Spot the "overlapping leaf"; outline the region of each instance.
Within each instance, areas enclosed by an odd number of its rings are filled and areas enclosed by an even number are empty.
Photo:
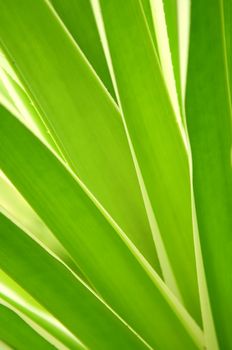
[[[0,147],[0,165],[7,175],[64,246],[83,271],[100,294],[114,310],[146,340],[152,346],[166,349],[173,348],[173,344],[180,349],[184,347],[195,348],[191,339],[184,328],[189,326],[184,319],[180,320],[181,314],[176,314],[176,309],[170,306],[173,300],[165,301],[168,297],[161,281],[155,273],[147,266],[128,240],[115,226],[116,230],[108,223],[99,210],[82,189],[78,183],[69,173],[56,157],[19,122],[5,111],[1,110]],[[201,342],[198,332],[194,335],[194,330],[192,334],[197,343]],[[159,314],[159,321],[153,316]],[[7,158],[4,150],[7,150]],[[33,157],[30,156],[33,150]],[[195,327],[193,322],[191,327]],[[165,334],[169,334],[168,338]]]
[[[150,262],[159,270],[155,250],[133,164],[120,115],[115,104],[91,68],[80,50],[50,7],[42,0],[32,2],[28,0],[18,1],[11,0],[7,2],[0,0],[0,42],[11,63],[23,82],[30,97],[60,148],[66,159],[90,190],[98,199]]]
[[[44,339],[41,337],[28,325],[18,316],[12,311],[6,307],[0,304],[0,339],[9,346],[13,348],[13,349],[28,350],[29,348],[39,350],[55,350],[55,348]]]
[[[59,0],[51,0],[51,2],[61,19],[80,48],[86,56],[89,61],[110,93],[115,99],[115,95],[109,72],[99,35],[97,29],[96,23],[93,14],[90,0],[65,0],[67,1]]]
[[[120,102],[128,130],[140,168],[148,195],[157,221],[160,233],[153,232],[158,254],[165,279],[170,288],[177,294],[179,289],[185,304],[196,318],[200,320],[192,231],[190,191],[190,184],[187,154],[166,89],[158,60],[151,41],[141,8],[140,1],[100,1],[101,9],[116,83]],[[160,249],[162,239],[165,249]],[[96,5],[96,16],[100,17],[99,13]]]
[[[187,84],[187,121],[192,151],[193,163],[193,184],[200,239],[211,305],[218,338],[221,349],[230,349],[232,345],[232,337],[230,324],[232,316],[231,292],[232,294],[231,271],[232,262],[231,247],[232,218],[231,214],[232,204],[231,133],[231,103],[229,81],[224,18],[223,11],[223,1],[218,0],[213,2],[196,0],[192,4],[191,28],[188,79]],[[207,343],[210,347],[214,334],[207,334],[208,325],[206,320],[205,325]],[[203,318],[207,320],[207,314]]]

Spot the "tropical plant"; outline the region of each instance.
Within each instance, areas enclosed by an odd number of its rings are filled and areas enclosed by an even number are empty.
[[[232,246],[231,85],[231,0],[223,0],[161,0],[0,0],[0,264],[0,348],[23,350],[51,349],[134,350],[140,349],[169,350],[232,350],[232,302]]]

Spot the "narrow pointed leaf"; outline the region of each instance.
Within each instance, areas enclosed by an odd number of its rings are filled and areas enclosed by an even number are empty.
[[[192,2],[191,21],[191,28],[186,107],[187,111],[187,122],[192,151],[193,165],[193,183],[199,232],[211,306],[220,347],[220,349],[230,349],[232,345],[231,321],[232,315],[231,295],[232,291],[231,268],[232,264],[231,245],[232,219],[232,183],[231,150],[232,135],[231,120],[231,105],[228,70],[226,55],[226,46],[225,29],[223,13],[223,1],[203,1],[197,0]],[[206,338],[209,344],[213,336],[206,333]],[[203,326],[208,329],[207,321]],[[203,315],[203,319],[208,317]]]
[[[167,29],[169,45],[171,54],[172,62],[177,93],[180,107],[182,107],[182,94],[181,87],[180,68],[179,41],[178,18],[178,0],[162,0],[163,2]]]
[[[177,27],[177,7],[176,0],[150,0],[150,3],[152,11],[153,21],[155,29],[160,60],[163,75],[173,108],[175,112],[178,122],[182,127],[181,108],[182,106],[181,103],[180,83],[179,70],[178,34]]]
[[[0,170],[0,206],[7,212],[8,216],[22,228],[31,236],[36,239],[48,248],[72,269],[81,277],[83,278],[81,272],[60,243],[40,218],[33,210],[30,206],[22,196],[4,175]]]
[[[59,0],[51,0],[52,5],[67,28],[72,36],[91,64],[110,93],[115,99],[115,95],[111,79],[101,43],[96,24],[93,14],[91,6],[90,0],[65,0],[67,1]]]
[[[5,86],[1,80],[0,78],[0,103],[14,115],[16,116],[20,116],[20,114],[16,107],[14,103]]]
[[[143,8],[144,14],[146,18],[148,27],[149,27],[150,32],[153,42],[158,55],[158,53],[157,40],[155,31],[154,26],[153,18],[152,17],[152,13],[151,9],[150,0],[142,0],[141,3]]]
[[[0,220],[1,232],[0,237],[1,243],[0,260],[1,268],[43,305],[63,323],[69,329],[88,347],[95,349],[120,349],[124,344],[127,348],[140,349],[146,349],[146,347],[103,303],[83,284],[74,277],[61,263],[57,261],[35,242],[0,213]]]
[[[65,345],[65,350],[70,349],[77,349],[86,350],[79,340],[72,334],[56,319],[29,294],[5,273],[0,269],[0,300],[2,300],[5,305],[7,305],[14,311],[27,321],[38,333],[42,331],[45,338],[50,342],[57,347],[62,350]]]
[[[43,338],[37,333],[26,323],[16,314],[11,310],[4,306],[0,304],[0,339],[10,346],[14,349],[21,350],[28,350],[32,349],[41,350],[55,350],[55,347],[50,344]]]
[[[185,111],[185,101],[186,87],[187,73],[188,59],[189,43],[190,21],[190,16],[191,0],[177,0],[177,9],[178,25],[179,51],[180,73],[180,80],[182,96],[182,105],[184,121],[186,127],[186,123],[184,115]]]
[[[36,135],[49,144],[53,147],[56,152],[59,152],[56,145],[48,132],[47,128],[42,121],[38,113],[24,90],[5,70],[0,68],[0,78],[13,102],[20,114],[19,119],[23,121]]]
[[[157,244],[157,249],[164,277],[169,286],[178,295],[179,290],[186,306],[198,320],[200,319],[192,231],[190,191],[190,185],[187,154],[184,145],[167,92],[156,55],[144,20],[139,1],[103,1],[100,4],[118,91],[124,117],[145,184],[146,189],[157,221],[160,233],[154,232],[154,239]],[[162,240],[165,248],[159,251],[158,241]],[[168,266],[172,274],[165,271]]]
[[[43,119],[66,159],[84,183],[97,198],[119,225],[133,241],[148,260],[159,270],[159,266],[138,183],[120,115],[114,103],[91,68],[80,50],[74,42],[48,4],[42,0],[34,1],[26,0],[20,1],[11,0],[7,2],[0,0],[0,42],[21,80],[24,84],[27,92]]]
[[[175,309],[169,306],[161,281],[156,274],[152,273],[153,281],[150,277],[150,271],[126,237],[118,231],[116,232],[100,211],[88,197],[75,179],[69,173],[59,160],[32,134],[17,120],[5,111],[1,109],[0,130],[0,166],[52,231],[58,238],[92,283],[96,289],[109,305],[152,346],[167,350],[172,349],[174,345],[177,349],[194,349],[195,346],[178,318]],[[155,315],[159,315],[158,322]]]

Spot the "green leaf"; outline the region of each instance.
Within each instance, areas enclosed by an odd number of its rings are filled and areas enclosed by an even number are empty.
[[[154,46],[156,50],[158,56],[158,53],[157,40],[156,35],[153,20],[152,16],[152,12],[151,7],[150,0],[141,0],[141,3],[143,8],[144,14],[146,18],[148,27],[149,27],[150,32],[153,42]]]
[[[170,102],[161,72],[159,63],[152,44],[140,5],[139,1],[131,0],[127,1],[100,1],[102,14],[111,58],[115,82],[127,128],[145,185],[143,192],[151,224],[159,258],[165,280],[168,285],[177,295],[181,294],[185,304],[197,320],[200,320],[199,310],[194,251],[193,246],[189,174],[187,153]],[[100,26],[101,14],[96,2],[95,12]]]
[[[0,78],[0,103],[14,115],[20,118],[20,114],[15,105],[7,90],[5,86],[1,80]]]
[[[55,348],[44,339],[40,336],[26,323],[17,315],[12,311],[6,307],[0,304],[0,337],[1,341],[3,341],[8,345],[14,349],[21,350],[29,350],[33,349],[40,350],[55,350]]]
[[[76,42],[90,63],[93,67],[108,90],[115,99],[115,94],[107,65],[102,46],[93,14],[90,2],[90,0],[65,0],[67,1],[59,0],[51,0],[52,5],[65,25]]]
[[[187,75],[188,57],[189,43],[190,21],[190,11],[191,5],[190,0],[177,0],[177,8],[178,30],[178,38],[179,50],[180,72],[180,81],[182,96],[182,103],[183,117],[185,113],[185,103],[186,85]],[[184,119],[184,123],[186,127],[186,122]]]
[[[31,296],[6,274],[0,269],[0,301],[7,305],[20,316],[33,328],[46,339],[60,350],[77,349],[86,350],[77,338],[72,334],[56,319],[45,309],[37,302]]]
[[[179,104],[181,108],[182,106],[182,97],[181,84],[180,69],[179,40],[178,17],[178,0],[163,0],[164,11],[165,15],[169,45],[171,54],[172,64],[178,98]]]
[[[31,234],[46,245],[50,249],[61,253],[61,255],[64,253],[63,248],[57,240],[38,216],[32,209],[20,194],[14,187],[6,177],[0,171],[0,204],[3,209],[13,218],[13,220],[17,221],[19,226],[23,227]]]
[[[231,253],[232,209],[231,133],[231,103],[228,70],[228,65],[226,57],[226,48],[225,29],[223,13],[223,1],[204,1],[196,0],[192,4],[190,45],[186,108],[187,112],[187,122],[192,152],[193,172],[193,184],[199,233],[211,307],[219,343],[221,349],[230,349],[232,345],[232,336],[230,324],[232,317],[232,306],[231,302],[232,286],[231,275],[232,257]],[[208,315],[203,307],[203,320],[206,336],[206,345],[211,349],[217,348],[217,341],[214,332],[214,325],[207,320]]]
[[[151,234],[134,167],[123,127],[121,117],[115,104],[77,46],[47,3],[42,0],[34,1],[27,0],[19,1],[11,0],[7,2],[0,0],[0,44],[10,59],[11,63],[25,86],[27,92],[61,150],[65,158],[88,188],[97,198],[119,225],[133,241],[142,253],[156,269],[160,271]]]
[[[0,79],[2,83],[6,89],[14,105],[17,109],[19,113],[15,115],[22,121],[39,137],[45,142],[46,142],[53,147],[55,151],[59,153],[59,151],[55,143],[41,119],[41,118],[24,90],[18,82],[2,68],[0,68]]]
[[[223,21],[222,26],[223,24],[224,38],[224,44],[226,48],[226,58],[225,56],[227,68],[228,74],[227,76],[228,82],[230,86],[230,97],[232,100],[232,35],[231,31],[232,11],[232,4],[231,0],[222,0],[221,2],[221,6],[223,6],[222,16]]]
[[[23,87],[20,81],[14,71],[14,70],[11,65],[8,61],[6,57],[2,51],[2,49],[0,49],[0,67],[16,82],[23,90]]]
[[[180,77],[179,46],[178,29],[178,23],[177,0],[150,0],[154,25],[157,39],[158,52],[159,52],[162,71],[166,85],[179,125],[182,127],[182,109]]]
[[[8,274],[65,325],[69,329],[88,347],[95,349],[118,349],[124,346],[129,349],[146,349],[147,347],[93,294],[81,281],[76,278],[59,262],[51,256],[22,231],[5,217],[0,213],[0,221],[1,231],[0,238],[1,242],[0,261],[1,268]]]
[[[36,239],[48,248],[64,262],[74,271],[83,279],[81,272],[60,243],[40,218],[33,210],[30,206],[22,196],[4,175],[0,170],[0,205],[7,213],[10,218],[21,228],[35,239]]]
[[[201,335],[196,325],[186,316],[176,300],[170,295],[163,283],[119,228],[114,223],[115,231],[107,220],[111,220],[97,202],[93,203],[86,194],[86,190],[77,178],[73,178],[58,159],[27,129],[16,119],[2,109],[0,123],[0,165],[7,175],[64,246],[108,304],[153,347],[167,350],[175,348],[180,349],[194,349],[191,336],[197,344],[201,343]],[[41,261],[41,259],[35,258],[33,253],[34,261]],[[64,280],[56,273],[58,280]],[[61,284],[68,286],[68,282]],[[159,315],[158,322],[155,315]],[[11,240],[8,235],[10,245]]]

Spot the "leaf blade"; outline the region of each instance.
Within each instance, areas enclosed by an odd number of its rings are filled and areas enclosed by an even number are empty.
[[[6,307],[0,304],[0,339],[13,348],[21,350],[27,350],[30,348],[34,348],[40,350],[55,350],[55,348],[44,339],[40,336],[28,325],[17,315],[12,311]]]
[[[0,213],[1,235],[1,267],[7,273],[27,290],[37,300],[56,316],[62,322],[86,345],[97,349],[108,349],[109,345],[113,348],[116,349],[124,343],[137,349],[144,349],[146,348],[110,310],[83,284],[70,273],[64,266],[51,256],[5,217]],[[14,235],[14,245],[10,238]],[[63,283],[58,282],[62,279]],[[16,254],[19,250],[20,254]],[[57,294],[57,287],[59,291]]]
[[[217,348],[217,337],[221,348],[231,348],[232,340],[227,320],[231,318],[232,310],[229,296],[232,286],[229,279],[231,262],[231,256],[229,252],[230,236],[232,228],[231,211],[232,206],[231,199],[232,184],[231,159],[231,102],[228,81],[226,62],[225,37],[223,25],[223,10],[221,1],[216,1],[208,7],[206,2],[195,1],[192,5],[189,62],[186,105],[187,115],[187,123],[192,151],[193,165],[193,185],[200,239],[211,308],[214,319],[212,324],[205,323],[206,338],[210,347],[212,340]],[[217,335],[209,333],[215,327]],[[207,319],[207,315],[203,315],[203,319]],[[220,269],[220,278],[218,274]]]
[[[0,134],[1,138],[0,149],[0,164],[6,174],[21,192],[31,205],[56,235],[70,254],[77,262],[80,267],[106,302],[151,345],[166,349],[172,349],[174,343],[180,349],[187,346],[194,349],[195,345],[185,330],[175,310],[167,302],[162,293],[162,284],[159,278],[153,273],[156,286],[150,278],[141,261],[134,251],[130,251],[117,233],[107,221],[56,157],[18,121],[7,113],[2,111]],[[159,313],[159,324],[154,317],[155,313]],[[10,157],[4,155],[4,149],[8,150]],[[27,163],[33,148],[33,158]],[[154,328],[160,336],[154,335]],[[14,151],[20,149],[16,156]],[[16,174],[14,168],[18,169]],[[169,333],[169,337],[164,335]]]
[[[81,0],[77,1],[71,0],[66,1],[58,0],[51,0],[52,6],[53,4],[55,10],[58,14],[82,51],[85,55],[108,90],[111,94],[113,98],[115,98],[115,94],[109,73],[101,42],[98,34],[96,25],[89,0]]]
[[[56,15],[48,5],[42,0],[32,2],[28,0],[16,1],[10,0],[6,6],[5,1],[0,1],[0,18],[2,24],[0,30],[0,41],[12,62],[27,90],[28,94],[38,110],[49,130],[64,154],[65,158],[90,190],[98,199],[119,225],[134,242],[149,261],[160,272],[159,266],[134,168],[120,115],[116,106],[89,65],[82,53],[60,22]],[[41,69],[36,69],[34,62],[36,62]],[[23,40],[24,45],[20,45]]]
[[[200,320],[192,232],[189,170],[187,154],[175,118],[160,69],[159,63],[152,44],[142,12],[139,1],[116,2],[112,1],[99,2],[109,46],[114,73],[114,77],[117,87],[126,127],[134,149],[152,208],[155,217],[160,231],[154,233],[154,242],[163,241],[164,249],[160,251],[159,257],[163,271],[164,277],[169,276],[172,269],[174,277],[168,281],[169,288],[173,287],[172,280],[177,281],[177,285],[188,307],[199,321]],[[177,296],[179,291],[173,288]],[[192,285],[191,292],[188,286]],[[189,262],[187,267],[185,261]]]

